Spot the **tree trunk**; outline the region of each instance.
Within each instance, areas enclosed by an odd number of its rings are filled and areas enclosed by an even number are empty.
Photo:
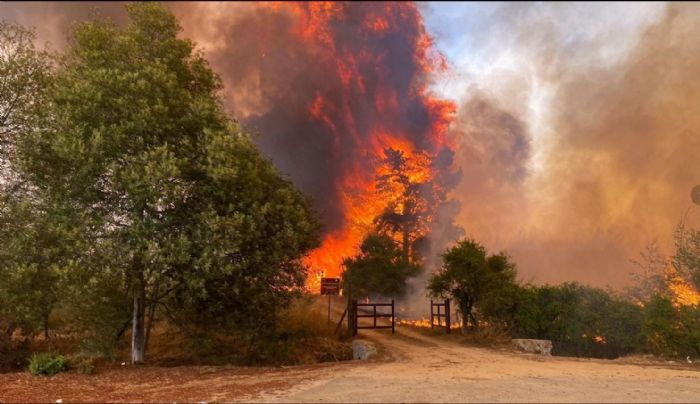
[[[144,303],[145,295],[143,281],[139,282],[136,282],[133,294],[134,298],[133,316],[132,323],[132,364],[138,364],[143,362],[144,358],[145,345],[144,324]]]
[[[148,312],[148,324],[146,328],[145,340],[144,345],[144,351],[147,349],[150,338],[151,331],[154,324],[155,316],[157,301],[159,297],[159,291],[160,281],[156,281],[155,289],[150,300]]]
[[[47,342],[49,341],[49,336],[50,338],[49,331],[49,315],[47,314],[45,315],[44,316],[43,323],[44,333],[44,337]]]
[[[460,308],[462,320],[462,324],[461,331],[464,334],[468,332],[468,323],[469,315],[470,308],[467,299],[462,298],[459,301]]]
[[[473,311],[470,311],[470,315],[471,321],[475,330],[479,328],[478,322],[476,318],[473,313]]]

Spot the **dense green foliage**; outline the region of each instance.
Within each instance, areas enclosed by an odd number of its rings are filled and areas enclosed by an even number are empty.
[[[493,321],[507,321],[513,335],[522,338],[551,339],[553,343],[553,354],[612,358],[634,352],[640,347],[641,337],[642,309],[638,306],[625,299],[602,290],[573,283],[568,283],[559,286],[525,287],[518,287],[513,300],[511,314],[503,316],[496,316]]]
[[[674,307],[669,299],[661,296],[655,296],[645,304],[642,331],[645,350],[650,353],[663,356],[684,358],[688,356],[692,358],[700,358],[700,307],[690,306]]]
[[[36,49],[33,44],[35,37],[34,32],[23,27],[0,21],[0,153],[5,164],[8,156],[13,150],[12,145],[16,138],[37,125],[37,117],[44,115],[45,103],[45,98],[51,78],[51,59],[47,53]],[[4,163],[3,168],[8,168]]]
[[[0,28],[13,46],[34,57],[24,64],[0,58],[0,71],[18,71],[13,77],[3,77],[2,86],[11,79],[37,84],[22,87],[34,95],[22,95],[16,103],[27,101],[32,107],[9,111],[14,118],[1,122],[5,174],[0,201],[0,310],[3,335],[8,339],[16,329],[26,336],[42,329],[48,332],[53,317],[59,323],[54,326],[82,335],[84,349],[109,354],[131,327],[134,351],[144,352],[153,319],[160,315],[187,332],[214,327],[221,332],[249,334],[275,329],[279,311],[303,288],[306,273],[300,258],[318,244],[319,227],[307,199],[260,154],[242,127],[225,115],[220,98],[221,82],[191,41],[179,38],[181,29],[175,17],[158,3],[127,4],[130,22],[125,28],[100,19],[76,26],[67,49],[53,64],[31,47],[31,32],[19,37],[4,25]],[[2,99],[0,107],[12,104],[13,99]],[[26,73],[41,68],[46,74]]]
[[[28,370],[32,375],[39,376],[39,375],[46,376],[52,376],[59,373],[65,369],[66,360],[62,355],[51,353],[36,353],[32,355],[29,363]]]
[[[573,283],[539,286],[518,284],[515,280],[515,269],[504,254],[498,255],[497,264],[491,263],[485,249],[476,241],[468,240],[457,243],[443,255],[443,268],[432,276],[428,289],[433,296],[452,297],[457,301],[460,313],[467,318],[466,325],[477,326],[515,338],[547,339],[553,341],[553,354],[560,355],[612,358],[633,353],[649,353],[665,357],[700,358],[700,308],[696,306],[673,306],[669,291],[655,293],[641,301],[637,298],[646,294],[635,294],[634,298],[609,291]]]
[[[663,357],[695,358],[700,357],[700,309],[696,306],[674,306],[668,297],[656,295],[642,305],[633,303],[630,299],[604,290],[573,283],[567,283],[557,286],[518,286],[500,290],[491,290],[489,297],[481,302],[476,308],[483,326],[504,332],[514,338],[547,339],[553,341],[553,354],[558,355],[613,358],[633,353],[649,353]]]
[[[477,307],[490,307],[494,310],[503,305],[501,297],[514,287],[516,274],[515,267],[510,261],[507,255],[501,253],[493,255],[487,255],[486,249],[480,244],[473,240],[462,240],[443,254],[443,267],[431,277],[428,287],[430,294],[436,297],[451,297],[458,303],[459,311],[464,319],[462,328],[466,330],[469,326],[478,327],[479,323],[476,313]]]
[[[346,269],[343,274],[343,286],[344,294],[356,297],[372,297],[379,296],[399,298],[405,295],[408,287],[407,280],[420,272],[421,268],[417,265],[406,260],[402,250],[392,238],[384,235],[371,234],[363,240],[360,249],[360,253],[357,257],[346,259],[344,263]]]
[[[31,335],[40,330],[47,330],[49,315],[56,299],[56,289],[55,256],[62,247],[56,242],[59,235],[53,231],[55,221],[44,214],[40,201],[33,197],[15,167],[17,160],[16,140],[40,122],[44,115],[47,89],[51,76],[51,61],[48,55],[34,48],[34,33],[22,27],[0,22],[0,171],[2,178],[0,182],[0,345],[6,347],[12,345],[9,340],[16,329],[22,329],[27,334]]]

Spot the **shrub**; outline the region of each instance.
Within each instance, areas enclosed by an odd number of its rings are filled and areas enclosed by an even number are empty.
[[[700,354],[700,308],[692,306],[683,306],[679,308],[674,307],[670,299],[655,294],[644,307],[644,319],[642,331],[644,342],[644,349],[648,352],[659,356],[683,358],[687,356],[697,358]]]
[[[67,364],[68,368],[75,369],[79,372],[83,374],[92,374],[94,370],[95,364],[95,356],[82,352],[75,354],[68,357]]]
[[[558,355],[589,356],[607,358],[613,358],[631,353],[637,350],[641,343],[642,312],[640,308],[632,303],[604,290],[571,283],[557,286],[532,286],[518,287],[509,310],[503,311],[501,321],[505,324],[509,324],[512,335],[517,338],[551,339],[554,345],[553,354]]]
[[[61,355],[50,353],[34,353],[31,358],[28,369],[30,373],[36,376],[40,375],[49,376],[57,374],[65,369],[65,358]]]
[[[12,340],[8,338],[0,338],[0,372],[20,370],[27,361],[30,353],[30,342],[26,340],[18,341]]]

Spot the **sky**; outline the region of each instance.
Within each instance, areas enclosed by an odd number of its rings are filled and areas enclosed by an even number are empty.
[[[598,286],[624,287],[637,267],[632,262],[647,245],[656,240],[665,252],[671,253],[673,231],[681,219],[693,224],[700,223],[700,207],[690,204],[690,189],[700,183],[698,156],[700,121],[700,85],[696,77],[700,67],[700,5],[677,3],[488,3],[425,2],[417,4],[428,32],[447,61],[447,69],[433,77],[430,89],[438,97],[455,101],[458,109],[450,131],[457,145],[455,163],[464,175],[450,195],[461,205],[456,222],[491,250],[505,250],[515,258],[522,280],[542,283],[577,281]],[[69,25],[88,16],[90,4],[29,3],[4,2],[0,4],[0,18],[36,27],[40,42],[50,41],[54,48],[62,48]],[[226,19],[236,20],[237,6],[216,4],[188,5],[180,3],[170,6],[183,23],[184,31],[211,54],[229,46],[217,31]],[[98,8],[118,21],[125,17],[120,3],[101,3]]]

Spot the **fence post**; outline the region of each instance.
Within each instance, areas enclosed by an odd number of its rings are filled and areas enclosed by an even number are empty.
[[[450,305],[450,301],[449,299],[445,299],[446,321],[446,330],[447,334],[449,334],[451,330],[451,316]]]
[[[376,328],[377,324],[377,306],[375,305],[373,305],[373,327]]]
[[[352,321],[351,334],[353,337],[357,335],[357,330],[358,332],[357,325],[357,300],[353,299],[351,301],[351,305],[350,312],[351,316],[349,316],[349,321],[352,317]]]
[[[430,303],[430,322],[431,328],[434,328],[434,324],[433,307],[433,302],[431,298]]]
[[[392,299],[391,304],[391,312],[392,316],[391,317],[391,322],[392,334],[396,333],[395,332],[395,314],[394,303],[394,299]],[[376,318],[375,319],[376,321]]]

